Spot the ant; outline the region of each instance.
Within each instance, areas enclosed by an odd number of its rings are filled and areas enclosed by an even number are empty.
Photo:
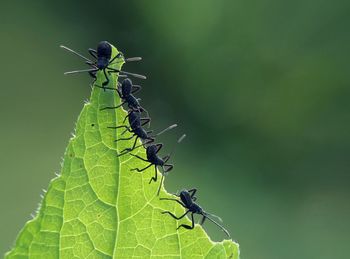
[[[181,191],[179,195],[176,194],[174,195],[180,198],[180,200],[171,198],[160,198],[160,200],[168,200],[175,201],[180,204],[180,205],[186,209],[185,213],[179,217],[178,217],[169,211],[163,211],[162,214],[168,214],[172,217],[177,220],[179,220],[183,218],[189,213],[191,213],[191,217],[192,225],[181,224],[181,225],[176,228],[178,229],[182,227],[188,229],[193,229],[195,224],[194,221],[194,214],[198,214],[203,216],[199,224],[203,225],[206,219],[210,220],[212,222],[216,225],[230,238],[231,238],[229,233],[225,228],[210,217],[209,216],[215,217],[219,219],[220,222],[222,222],[221,218],[217,216],[204,211],[195,201],[198,199],[194,196],[197,190],[198,189],[192,188],[194,189],[186,190],[186,189]]]
[[[105,107],[99,110],[112,109],[116,109],[126,104],[128,105],[129,109],[136,111],[142,112],[146,112],[148,117],[148,113],[147,110],[142,107],[139,103],[140,99],[135,97],[133,94],[134,94],[141,90],[141,86],[135,85],[133,85],[131,79],[127,78],[123,80],[121,85],[121,89],[116,89],[119,96],[122,100],[123,100],[121,104],[113,107]]]
[[[167,131],[176,127],[177,127],[177,124],[174,124],[154,135],[148,135],[153,132],[152,130],[148,131],[141,127],[150,122],[151,119],[147,117],[145,118],[141,118],[141,113],[136,111],[131,110],[124,120],[128,117],[130,127],[124,125],[113,127],[107,127],[109,128],[116,129],[121,128],[125,128],[125,130],[122,134],[122,135],[127,131],[134,134],[133,135],[127,138],[121,138],[115,141],[128,140],[130,140],[136,136],[133,146],[131,148],[127,148],[122,151],[118,156],[124,155],[125,154],[137,148],[151,143],[154,142],[156,136],[157,136]],[[136,146],[138,138],[142,139],[142,144],[138,146]]]
[[[146,153],[147,159],[145,159],[137,155],[131,153],[129,154],[143,161],[150,163],[149,165],[142,169],[136,168],[130,170],[133,171],[142,172],[153,165],[154,165],[155,169],[155,175],[150,179],[149,184],[153,181],[156,182],[157,180],[157,168],[159,165],[162,169],[162,176],[160,184],[157,193],[157,195],[159,195],[160,189],[163,182],[164,176],[166,174],[172,170],[174,165],[170,164],[166,164],[170,158],[173,151],[169,154],[163,157],[158,156],[158,152],[160,151],[163,146],[162,142],[157,144],[153,144],[146,147]],[[185,134],[178,139],[177,143],[180,143],[186,136]]]
[[[96,71],[103,71],[106,80],[102,84],[102,88],[109,84],[109,79],[107,74],[114,73],[120,73],[124,75],[129,75],[146,80],[145,76],[116,69],[109,66],[111,65],[120,62],[138,61],[142,59],[139,57],[128,58],[126,59],[124,58],[122,53],[120,52],[115,56],[111,60],[112,54],[112,48],[111,44],[106,41],[102,41],[98,43],[97,50],[89,48],[89,52],[97,61],[92,61],[79,53],[65,46],[61,45],[60,47],[80,57],[86,61],[85,63],[91,66],[93,68],[83,70],[79,70],[66,72],[63,74],[72,74],[76,73],[87,72],[96,80]],[[119,61],[114,62],[117,58]]]

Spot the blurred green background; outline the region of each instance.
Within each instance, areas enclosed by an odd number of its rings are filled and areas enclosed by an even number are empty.
[[[85,67],[82,61],[57,47],[62,43],[86,54],[89,47],[95,48],[99,40],[109,40],[128,56],[143,56],[143,62],[125,65],[124,70],[148,75],[147,81],[133,80],[144,87],[139,96],[152,117],[153,128],[160,129],[177,122],[180,128],[159,138],[170,148],[184,131],[189,136],[178,148],[173,161],[176,167],[166,180],[166,188],[173,192],[184,187],[197,187],[200,204],[209,211],[221,216],[234,239],[240,243],[242,258],[349,258],[347,254],[350,240],[350,178],[349,174],[350,130],[350,72],[350,1],[303,0],[289,1],[268,0],[264,1],[156,1],[0,1],[1,99],[0,105],[1,125],[0,129],[1,143],[1,189],[0,255],[8,250],[19,231],[34,212],[48,183],[60,169],[60,161],[84,101],[89,97],[91,80],[87,75],[63,76],[64,71]],[[216,241],[224,238],[222,233],[208,222],[205,227]]]

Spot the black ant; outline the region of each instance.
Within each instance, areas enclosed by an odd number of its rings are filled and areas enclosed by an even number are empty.
[[[107,127],[109,128],[116,129],[121,128],[125,128],[125,131],[120,135],[122,135],[127,131],[134,134],[132,136],[125,138],[121,138],[115,141],[128,140],[130,140],[136,136],[133,146],[131,148],[127,148],[122,151],[121,152],[118,156],[124,155],[125,154],[139,147],[144,146],[153,142],[154,142],[156,136],[160,135],[167,131],[176,127],[177,127],[177,124],[174,124],[154,135],[150,135],[153,131],[154,130],[147,131],[141,126],[143,126],[148,123],[149,123],[151,119],[147,117],[145,118],[141,118],[141,113],[136,111],[131,110],[124,120],[128,117],[130,127],[124,125],[113,127]],[[136,146],[138,138],[142,139],[142,144],[138,146]]]
[[[160,198],[160,200],[168,200],[175,201],[185,208],[186,212],[182,215],[178,217],[169,211],[163,211],[162,214],[168,214],[172,217],[177,220],[179,220],[183,218],[189,213],[191,213],[191,217],[192,225],[181,224],[181,225],[176,228],[178,229],[182,227],[188,229],[193,229],[195,224],[194,221],[194,214],[198,214],[202,215],[202,218],[200,222],[200,226],[201,224],[202,226],[206,219],[210,220],[212,222],[216,225],[230,238],[231,238],[229,232],[222,226],[210,217],[210,216],[218,218],[220,222],[222,222],[221,218],[217,216],[204,211],[200,206],[196,203],[195,202],[197,198],[194,196],[197,190],[197,189],[193,188],[195,189],[185,190],[181,191],[179,195],[174,195],[180,198],[180,200],[171,198]]]
[[[118,73],[126,75],[130,75],[142,79],[146,79],[145,76],[120,70],[110,67],[116,59],[122,59],[114,63],[118,63],[119,62],[138,61],[142,59],[139,57],[128,58],[126,59],[124,58],[122,53],[120,52],[114,57],[111,60],[112,53],[112,49],[111,44],[106,41],[101,41],[98,45],[96,50],[89,48],[89,52],[97,61],[92,61],[79,53],[65,46],[61,45],[60,47],[80,57],[86,61],[86,64],[90,65],[93,68],[83,70],[79,70],[66,72],[63,74],[71,74],[76,73],[87,72],[96,80],[96,71],[103,71],[106,81],[101,84],[103,89],[110,81],[107,74],[114,73]]]
[[[133,94],[141,90],[141,86],[135,85],[133,85],[131,79],[127,78],[123,80],[121,85],[121,89],[116,89],[119,96],[122,100],[123,100],[121,104],[113,107],[105,107],[99,110],[112,109],[116,109],[126,104],[128,105],[129,109],[136,111],[142,112],[146,112],[148,117],[148,113],[147,110],[142,107],[139,103],[140,99],[136,98]]]
[[[143,161],[150,163],[149,165],[142,169],[136,168],[130,170],[133,171],[142,172],[153,165],[154,165],[155,171],[155,176],[150,179],[149,184],[153,181],[156,182],[157,180],[157,168],[158,166],[162,168],[162,176],[160,184],[157,193],[157,195],[159,195],[160,189],[163,182],[164,176],[166,174],[172,170],[173,169],[173,165],[167,163],[170,158],[173,151],[169,154],[163,157],[158,156],[158,152],[160,151],[163,146],[163,144],[159,143],[157,144],[153,144],[146,147],[146,153],[147,159],[145,159],[137,155],[130,153],[130,155],[131,155],[138,158]],[[178,139],[177,143],[180,143],[186,136],[185,134]]]

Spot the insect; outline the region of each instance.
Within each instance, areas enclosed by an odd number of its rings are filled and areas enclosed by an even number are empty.
[[[105,87],[110,81],[107,74],[113,73],[117,73],[125,75],[129,75],[146,80],[145,76],[120,70],[110,67],[110,65],[120,62],[138,61],[142,59],[139,57],[128,58],[124,58],[122,53],[120,52],[112,58],[112,48],[110,44],[106,41],[101,41],[98,45],[96,50],[90,48],[89,52],[96,61],[92,61],[79,53],[65,46],[61,45],[60,47],[84,59],[86,64],[93,68],[88,69],[80,70],[66,72],[63,74],[72,74],[77,73],[88,72],[92,77],[96,79],[96,75],[97,71],[103,71],[106,81],[102,82],[102,87]]]
[[[115,141],[128,140],[130,140],[136,136],[133,146],[131,148],[127,148],[122,151],[121,152],[118,156],[124,155],[125,154],[139,147],[144,146],[153,142],[154,142],[156,136],[158,136],[169,130],[174,128],[177,127],[177,124],[174,124],[154,135],[150,135],[153,131],[154,130],[146,131],[143,127],[141,127],[150,122],[150,118],[146,117],[147,118],[141,118],[141,113],[136,111],[131,110],[127,116],[129,121],[130,127],[124,125],[113,127],[107,127],[109,128],[116,129],[121,128],[125,128],[125,130],[122,134],[122,135],[127,131],[134,134],[132,136],[125,138],[121,138]],[[142,140],[142,144],[136,147],[137,141],[139,138]]]
[[[199,225],[203,225],[206,219],[210,220],[212,222],[216,225],[230,238],[230,234],[229,233],[225,228],[210,217],[210,216],[215,217],[221,222],[222,222],[221,218],[217,216],[204,211],[195,201],[198,199],[195,196],[197,189],[193,188],[194,189],[186,190],[182,190],[179,195],[174,195],[180,198],[180,200],[171,198],[160,198],[160,200],[169,200],[174,201],[178,203],[186,209],[186,212],[182,215],[178,217],[169,211],[163,211],[162,214],[168,214],[172,217],[177,220],[179,220],[183,218],[189,213],[191,213],[191,219],[192,223],[190,227],[190,225],[182,224],[176,228],[178,229],[182,227],[188,229],[193,229],[195,224],[194,221],[194,214],[197,214],[202,215],[202,218]]]
[[[173,165],[167,163],[171,156],[171,155],[174,151],[174,150],[169,154],[163,157],[158,156],[158,152],[160,151],[163,146],[162,142],[157,144],[152,144],[146,147],[146,153],[147,159],[145,159],[137,155],[131,153],[129,154],[141,160],[149,163],[149,165],[142,169],[136,168],[130,170],[133,171],[142,172],[152,166],[154,166],[155,170],[155,175],[150,179],[149,184],[153,181],[156,182],[157,180],[157,166],[161,167],[162,171],[162,176],[160,184],[157,193],[157,195],[159,195],[160,189],[163,182],[164,176],[166,174],[172,170],[173,169]],[[180,143],[186,136],[185,134],[178,139],[177,143]]]
[[[121,90],[119,87],[117,90],[119,97],[123,100],[122,103],[116,106],[110,107],[105,107],[99,110],[112,109],[116,109],[123,106],[125,104],[127,104],[129,109],[134,111],[145,112],[148,117],[148,113],[147,110],[142,107],[139,102],[141,100],[132,95],[140,90],[141,90],[141,86],[133,85],[131,79],[127,78],[123,80],[121,86]]]

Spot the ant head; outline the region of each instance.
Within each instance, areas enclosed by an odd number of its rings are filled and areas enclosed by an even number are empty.
[[[98,44],[97,49],[97,56],[100,58],[104,58],[108,61],[110,60],[112,52],[112,48],[110,44],[106,41],[102,41]]]
[[[125,96],[130,95],[130,94],[132,90],[132,81],[128,78],[127,78],[123,80],[122,85],[122,95]]]

